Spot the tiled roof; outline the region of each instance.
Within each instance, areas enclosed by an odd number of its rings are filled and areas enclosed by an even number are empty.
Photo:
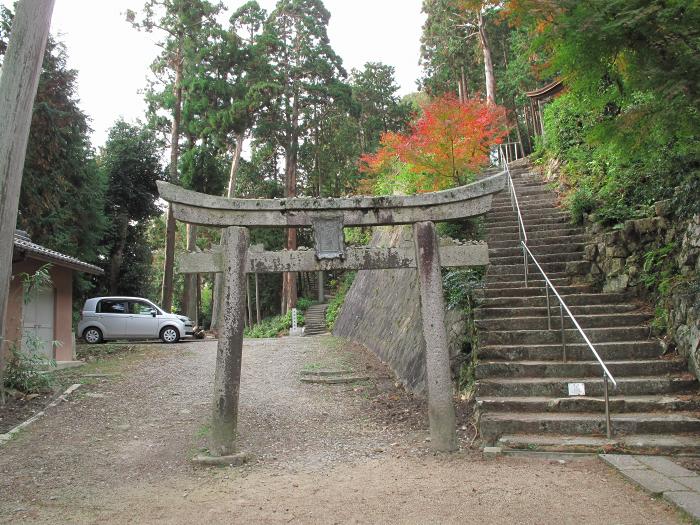
[[[98,275],[105,273],[102,269],[94,265],[82,261],[76,258],[54,251],[32,242],[28,236],[23,231],[17,231],[14,235],[14,250],[28,255],[33,258],[52,263],[79,271]]]

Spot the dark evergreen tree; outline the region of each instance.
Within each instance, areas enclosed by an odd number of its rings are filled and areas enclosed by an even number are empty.
[[[102,287],[108,294],[145,295],[149,288],[151,254],[146,245],[145,236],[148,220],[162,212],[156,205],[157,193],[156,180],[164,176],[158,156],[159,145],[156,141],[152,131],[141,126],[129,124],[121,120],[112,127],[99,159],[99,169],[107,185],[105,212],[109,225],[102,246],[106,259],[103,264],[105,275]]]

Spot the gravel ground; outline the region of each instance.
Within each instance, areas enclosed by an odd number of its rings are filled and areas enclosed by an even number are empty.
[[[241,468],[196,468],[188,460],[206,445],[216,346],[214,342],[138,346],[134,352],[87,366],[88,384],[0,450],[0,522],[7,523],[525,523],[678,523],[681,518],[662,501],[651,499],[596,460],[568,462],[520,458],[481,459],[479,452],[466,448],[472,440],[472,425],[460,420],[460,438],[465,450],[450,456],[433,455],[428,447],[424,406],[395,386],[384,367],[362,348],[323,336],[245,341],[240,417],[240,449],[253,454],[253,462]],[[298,379],[301,369],[348,367],[371,378],[370,382],[334,386],[302,384]]]

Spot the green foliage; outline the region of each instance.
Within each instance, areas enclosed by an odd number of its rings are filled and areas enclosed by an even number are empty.
[[[582,224],[584,219],[584,215],[589,214],[596,209],[598,202],[595,197],[593,192],[588,186],[581,186],[570,193],[567,198],[566,205],[568,208],[571,215],[571,219],[574,224]]]
[[[265,319],[259,324],[254,325],[252,328],[246,328],[244,331],[244,336],[252,338],[265,338],[276,337],[281,334],[290,329],[292,325],[292,312],[288,311],[284,316],[277,316]],[[299,310],[297,313],[297,322],[298,326],[304,326],[304,316]]]
[[[372,228],[354,227],[350,228],[344,228],[343,232],[344,232],[345,243],[348,245],[357,246],[364,246],[369,245],[372,238]]]
[[[672,198],[680,218],[700,211],[697,192],[700,187],[700,122],[698,80],[700,73],[700,36],[696,30],[700,20],[700,4],[692,0],[680,0],[670,3],[657,0],[595,0],[588,2],[566,0],[549,12],[531,21],[533,49],[548,56],[548,72],[566,79],[568,93],[546,106],[544,121],[545,133],[544,154],[564,160],[564,174],[571,187],[586,188],[586,203],[596,203],[595,218],[604,225],[613,226],[631,218],[645,216],[655,201]],[[572,198],[574,216],[579,214],[583,198]]]
[[[142,296],[148,294],[152,253],[146,242],[146,234],[149,220],[160,213],[156,203],[158,193],[156,183],[163,175],[159,159],[158,145],[152,132],[143,126],[129,124],[119,119],[110,130],[107,141],[99,156],[99,169],[102,177],[107,183],[105,213],[109,225],[100,247],[106,257],[101,264],[105,270],[105,276],[100,280],[101,292],[114,295]]]
[[[676,242],[672,242],[662,246],[655,250],[651,250],[644,254],[642,267],[641,280],[648,290],[659,293],[663,297],[669,295],[672,290],[674,283],[679,279],[675,262],[670,255],[676,250],[677,246]]]
[[[356,276],[356,272],[348,272],[343,277],[338,287],[335,297],[329,302],[326,314],[326,326],[332,331],[334,325],[339,315],[347,293]]]
[[[44,342],[38,339],[32,333],[24,333],[23,338],[28,351],[23,351],[15,344],[9,345],[9,356],[4,373],[4,387],[10,389],[14,389],[27,394],[50,391],[53,384],[53,376],[46,372],[48,368],[57,366],[55,361],[47,358],[38,353],[43,346]]]
[[[296,308],[301,311],[306,311],[311,305],[315,303],[316,302],[312,299],[305,297],[299,297],[296,304]]]
[[[469,311],[473,308],[475,304],[474,291],[484,287],[484,268],[468,268],[466,269],[453,269],[443,272],[443,291],[447,308],[450,309],[460,308]]]
[[[99,244],[106,226],[103,209],[104,203],[105,181],[98,171],[89,139],[90,130],[87,116],[79,109],[77,95],[77,71],[68,68],[68,56],[64,45],[50,36],[46,47],[33,110],[22,180],[17,226],[28,232],[34,242],[92,263],[98,263],[100,253]],[[13,14],[9,9],[3,7],[0,11],[0,61],[5,53]],[[74,299],[79,303],[92,285],[84,274],[77,273],[74,279]]]

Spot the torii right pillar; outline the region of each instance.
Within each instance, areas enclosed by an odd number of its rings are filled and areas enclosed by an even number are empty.
[[[456,423],[447,339],[444,321],[444,303],[438,239],[434,223],[428,221],[415,223],[413,229],[420,291],[422,326],[425,343],[426,377],[428,396],[428,411],[430,427],[431,445],[435,451],[457,451]]]

